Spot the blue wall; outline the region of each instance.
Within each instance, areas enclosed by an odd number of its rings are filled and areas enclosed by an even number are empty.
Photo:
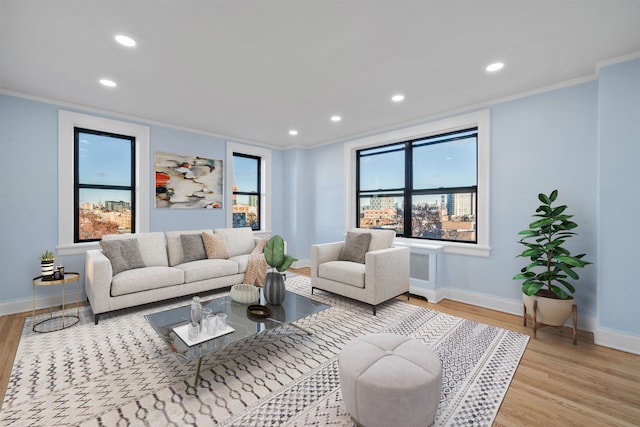
[[[446,288],[469,295],[477,295],[516,305],[520,300],[519,283],[510,280],[523,263],[514,257],[519,251],[517,232],[527,226],[537,205],[537,193],[559,189],[561,202],[566,203],[580,226],[571,248],[577,252],[585,252],[594,264],[582,270],[577,295],[580,316],[595,319],[598,326],[629,336],[639,336],[640,317],[635,306],[640,294],[631,266],[639,261],[635,245],[640,239],[640,232],[635,225],[635,213],[640,210],[637,186],[639,179],[640,138],[637,125],[640,114],[640,59],[602,68],[596,80],[491,106],[490,242],[492,249],[489,258],[444,254],[439,265],[440,280]],[[0,213],[0,304],[31,298],[30,279],[38,274],[38,256],[45,248],[54,248],[57,243],[57,106],[0,94],[0,142],[4,153]],[[301,260],[309,259],[311,244],[341,240],[345,225],[344,211],[345,181],[343,144],[333,144],[310,149],[273,150],[272,187],[272,231],[287,239],[289,252]],[[151,125],[151,155],[156,149],[225,159],[225,140],[211,136]],[[182,211],[156,210],[151,208],[151,227],[153,231],[225,227],[224,211]],[[59,260],[67,267],[82,272],[83,256]]]
[[[0,270],[2,274],[0,281],[0,314],[4,303],[28,300],[31,308],[31,279],[39,275],[39,255],[46,249],[54,250],[58,243],[58,114],[59,106],[0,94],[0,143],[4,157],[4,164],[0,171],[1,186],[0,193]],[[153,155],[156,150],[187,154],[193,154],[226,160],[226,140],[208,135],[154,125],[150,125],[150,160],[153,165]],[[150,231],[222,228],[226,226],[225,210],[182,210],[154,209],[152,197],[150,209]],[[272,150],[272,231],[290,239],[283,231],[282,164],[283,151]],[[56,257],[56,263],[64,263],[66,271],[77,271],[84,275],[84,255]],[[85,112],[64,107],[63,109]]]
[[[599,85],[599,132],[600,185],[599,194],[600,217],[599,232],[601,256],[599,260],[598,321],[600,327],[640,335],[640,311],[637,304],[640,299],[639,279],[634,269],[640,262],[638,215],[640,211],[640,59],[606,67],[600,72]]]
[[[561,201],[568,205],[579,225],[579,236],[570,248],[578,253],[587,252],[590,260],[596,261],[597,255],[597,105],[598,87],[596,81],[586,83],[491,106],[490,227],[491,256],[482,257],[447,254],[441,257],[438,273],[439,281],[449,289],[513,301],[521,301],[520,283],[511,279],[524,264],[522,260],[514,258],[521,250],[516,233],[528,226],[538,204],[537,194],[558,189]],[[344,230],[344,173],[340,173],[344,157],[342,143],[309,150],[314,161],[308,174],[317,178],[312,193],[316,201],[305,206],[306,214],[315,217],[315,234],[307,244],[341,240]],[[596,267],[590,266],[581,271],[577,301],[582,314],[592,317],[596,315]]]

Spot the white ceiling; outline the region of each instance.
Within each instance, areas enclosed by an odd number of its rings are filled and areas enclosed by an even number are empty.
[[[415,1],[393,0],[269,0],[125,0],[0,0],[0,90],[61,101],[71,104],[274,147],[311,146],[353,138],[439,116],[482,103],[594,75],[599,62],[640,52],[640,0],[431,0]],[[128,34],[139,43],[136,48],[123,48],[112,39],[118,33]],[[492,75],[484,70],[488,63],[503,61],[506,68]],[[117,82],[117,88],[108,89],[97,83],[104,76]],[[391,103],[390,96],[401,92],[407,97],[403,103]],[[334,113],[343,116],[339,124],[329,121]],[[289,136],[288,129],[298,129],[298,136]]]

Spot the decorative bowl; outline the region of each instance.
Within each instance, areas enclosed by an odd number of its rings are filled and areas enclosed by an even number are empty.
[[[232,286],[230,293],[231,298],[235,301],[245,304],[252,303],[258,301],[260,297],[260,289],[252,285],[244,284],[237,284]]]
[[[266,318],[271,314],[271,310],[267,306],[261,305],[249,305],[247,308],[247,314],[248,316],[252,316],[260,318]]]

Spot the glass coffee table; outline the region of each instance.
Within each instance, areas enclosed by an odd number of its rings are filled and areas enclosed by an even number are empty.
[[[259,304],[265,305],[272,311],[268,317],[262,318],[248,315],[247,310],[248,304],[243,304],[232,300],[230,296],[221,297],[202,303],[203,307],[211,308],[214,314],[224,312],[227,316],[227,324],[235,330],[231,333],[190,346],[185,343],[173,329],[190,323],[190,305],[167,310],[144,316],[150,324],[180,361],[186,363],[197,359],[197,367],[193,386],[197,386],[201,365],[203,358],[221,350],[233,343],[258,334],[264,331],[286,325],[294,326],[303,332],[310,335],[309,331],[294,323],[303,318],[331,307],[330,306],[286,290],[286,296],[284,302],[277,307],[266,303],[262,294]]]

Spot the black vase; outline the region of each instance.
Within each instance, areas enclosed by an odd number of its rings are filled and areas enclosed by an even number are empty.
[[[266,276],[265,283],[263,290],[264,297],[267,302],[272,305],[280,305],[284,300],[286,295],[285,292],[285,284],[283,276],[279,273],[272,272],[268,272]]]

